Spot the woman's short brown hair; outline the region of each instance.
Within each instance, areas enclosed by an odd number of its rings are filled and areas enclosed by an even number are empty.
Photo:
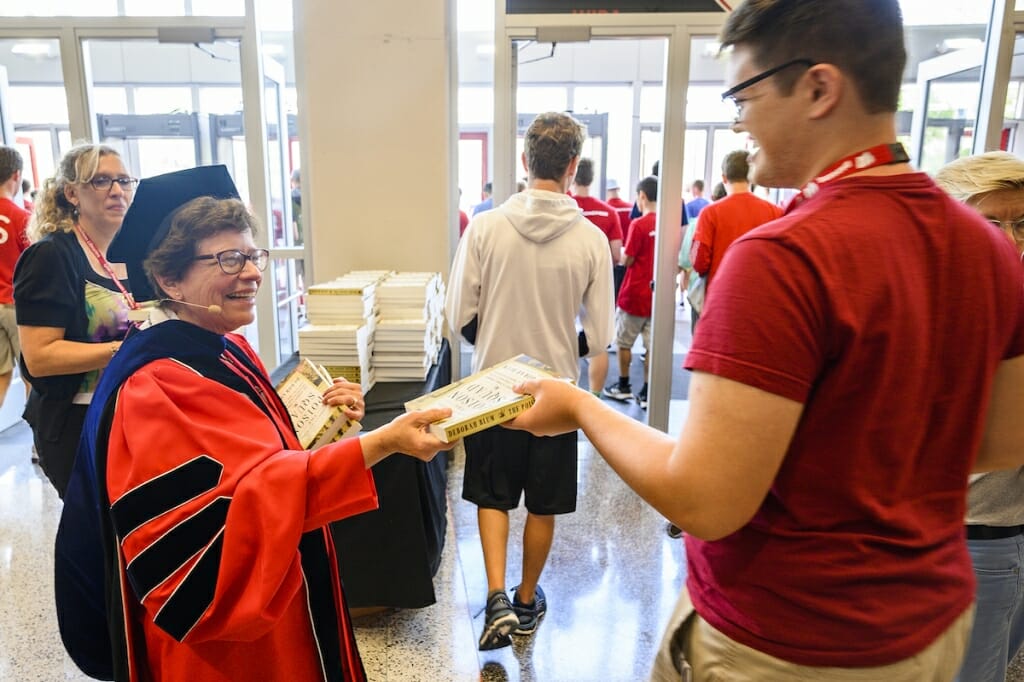
[[[167,293],[158,285],[157,276],[172,282],[180,282],[194,263],[198,242],[225,232],[241,232],[250,231],[255,235],[258,231],[258,221],[248,210],[243,202],[237,199],[219,199],[211,197],[199,197],[183,205],[172,216],[169,231],[162,241],[148,256],[143,264],[148,280],[161,298],[167,298]]]

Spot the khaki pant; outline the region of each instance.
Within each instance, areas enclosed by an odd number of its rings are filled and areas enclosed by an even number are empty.
[[[651,682],[716,682],[792,682],[800,681],[841,682],[944,682],[953,680],[959,671],[973,621],[974,607],[969,608],[942,634],[930,645],[918,654],[893,664],[866,668],[813,667],[787,662],[736,642],[711,626],[695,612],[685,586],[665,633],[651,673]]]

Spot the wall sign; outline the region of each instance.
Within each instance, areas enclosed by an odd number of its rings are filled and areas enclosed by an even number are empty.
[[[595,14],[715,12],[730,11],[741,0],[506,0],[506,14]]]

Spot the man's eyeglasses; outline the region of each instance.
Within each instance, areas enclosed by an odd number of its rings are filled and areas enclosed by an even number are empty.
[[[797,65],[801,65],[807,68],[815,66],[818,63],[808,58],[799,58],[784,63],[760,73],[728,89],[721,94],[722,101],[730,100],[736,107],[736,120],[738,121],[742,113],[742,108],[745,101],[736,97],[738,93],[790,67]]]
[[[212,254],[195,256],[193,260],[216,260],[224,273],[230,275],[238,274],[243,270],[247,261],[251,261],[259,271],[265,271],[269,261],[269,251],[265,249],[255,249],[247,254],[237,249],[231,249]]]
[[[113,184],[117,183],[124,192],[132,192],[140,180],[127,176],[122,176],[112,177],[104,175],[100,175],[93,178],[87,182],[95,189],[99,191],[109,191]]]

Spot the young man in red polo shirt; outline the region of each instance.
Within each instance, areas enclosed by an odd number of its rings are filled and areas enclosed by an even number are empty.
[[[963,524],[968,473],[1021,465],[1024,455],[1024,273],[1013,245],[976,214],[944,194],[925,173],[915,173],[896,137],[895,115],[906,55],[898,0],[746,0],[728,17],[720,42],[730,48],[725,97],[738,105],[734,131],[749,133],[758,146],[751,159],[754,183],[802,189],[784,217],[744,235],[731,245],[714,280],[685,366],[692,370],[689,415],[677,439],[647,428],[576,388],[555,382],[529,382],[521,389],[535,396],[536,405],[510,424],[540,434],[578,428],[635,491],[686,532],[687,583],[652,670],[653,680],[863,680],[901,682],[952,680],[959,668],[971,626],[975,588]]]

